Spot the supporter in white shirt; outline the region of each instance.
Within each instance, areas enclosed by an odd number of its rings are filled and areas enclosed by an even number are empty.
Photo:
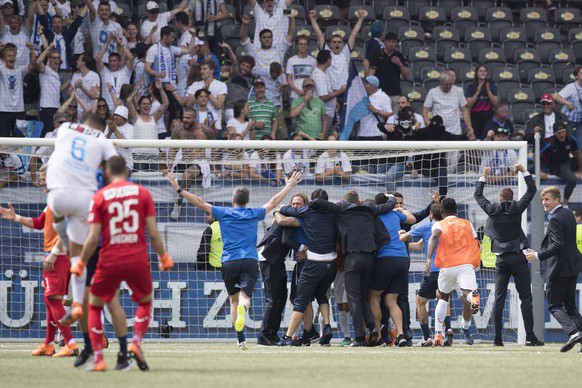
[[[312,151],[307,149],[290,149],[284,153],[282,159],[284,173],[287,177],[295,171],[298,171],[305,175],[309,174],[309,162]],[[303,141],[304,137],[302,132],[297,132],[292,134],[290,140],[295,141]]]
[[[269,180],[272,186],[277,186],[283,184],[280,180],[283,174],[282,159],[280,153],[273,150],[264,149],[252,152],[249,158],[249,178],[256,180]],[[267,141],[274,140],[268,135],[264,135],[270,137],[262,140]]]
[[[125,106],[116,106],[112,119],[108,120],[108,125],[105,130],[106,137],[112,139],[134,139],[134,127],[128,122],[129,112]],[[119,148],[119,153],[126,161],[127,167],[131,170],[133,167],[133,159],[132,150],[128,148]]]
[[[255,133],[254,131],[256,122],[255,118],[249,121],[248,118],[250,109],[248,104],[246,100],[235,101],[233,108],[234,110],[234,117],[228,121],[227,125],[228,137],[233,138],[235,134],[240,134],[244,140],[255,140]]]
[[[22,28],[22,21],[20,17],[16,15],[8,17],[8,25],[6,25],[2,31],[2,37],[0,41],[4,45],[11,43],[17,47],[24,48],[30,40],[30,34]],[[27,50],[19,50],[17,57],[17,66],[28,65],[30,62],[30,56]]]
[[[302,84],[304,79],[310,77],[317,64],[316,58],[308,54],[309,41],[309,37],[305,35],[299,35],[296,39],[297,54],[288,59],[286,69],[287,82],[291,90],[291,98],[294,99],[303,95]]]
[[[311,77],[315,83],[315,88],[317,96],[325,103],[327,114],[330,119],[328,121],[328,125],[331,125],[334,117],[337,103],[337,97],[341,95],[345,92],[345,86],[340,87],[339,89],[334,91],[332,84],[332,80],[326,70],[330,68],[332,60],[331,57],[331,52],[328,50],[320,50],[317,56],[317,66],[313,71]]]
[[[19,178],[24,176],[25,174],[24,164],[22,160],[16,152],[13,151],[8,153],[4,152],[0,152],[0,190],[12,182],[18,181]]]
[[[141,22],[140,35],[145,42],[155,25],[157,29],[153,32],[152,43],[156,43],[161,39],[160,33],[162,28],[168,25],[178,12],[181,12],[185,10],[188,4],[189,0],[182,0],[180,4],[177,7],[170,11],[160,13],[159,4],[155,1],[148,1],[146,4],[146,19]]]
[[[24,50],[29,51],[30,57],[30,65],[17,65],[16,61],[18,49],[12,44],[5,46],[3,52],[4,58],[0,62],[0,137],[9,137],[13,130],[16,120],[25,118],[23,87],[23,80],[25,75],[35,67],[36,57],[33,45],[29,42]]]
[[[291,6],[293,0],[265,0],[261,6],[257,0],[250,0],[249,3],[252,8],[253,6],[253,13],[256,25],[255,29],[254,44],[258,49],[260,46],[260,39],[259,34],[262,30],[267,29],[271,30],[273,35],[273,47],[278,47],[281,42],[285,41],[288,34],[289,24],[289,19],[284,15],[283,11]]]
[[[383,140],[383,135],[376,125],[380,122],[384,122],[393,114],[391,98],[379,88],[380,83],[377,77],[373,76],[367,76],[364,80],[364,86],[371,102],[368,106],[370,113],[360,120],[360,129],[358,135],[358,140]]]
[[[90,70],[86,65],[92,60],[87,54],[83,54],[77,59],[76,64],[78,71],[72,76],[71,83],[76,89],[77,96],[89,107],[93,104],[93,100],[99,96],[99,91],[101,87],[101,82],[98,74]],[[83,107],[78,103],[78,117],[83,117]]]
[[[98,5],[97,11],[98,17],[96,17],[96,11],[92,3],[87,3],[91,6],[89,7],[91,23],[90,31],[93,49],[93,57],[95,58],[101,49],[106,43],[110,34],[112,34],[120,38],[125,43],[125,38],[123,35],[123,30],[120,24],[110,19],[112,6],[103,2]],[[107,63],[108,59],[108,55],[114,52],[119,52],[117,40],[111,40],[106,49],[106,54],[103,58],[103,62]]]
[[[49,3],[48,14],[54,16],[58,14],[60,16],[64,19],[70,19],[72,14],[71,5],[68,0],[57,0]]]
[[[102,47],[96,58],[96,63],[97,69],[101,77],[101,81],[104,86],[102,93],[103,97],[107,103],[109,110],[113,111],[115,107],[112,95],[117,99],[120,95],[120,91],[122,86],[130,83],[131,73],[133,69],[133,55],[126,45],[122,43],[119,37],[115,37],[119,47],[122,51],[124,56],[124,64],[122,61],[122,56],[117,53],[113,53],[109,54],[109,67],[104,65],[102,59],[104,55],[107,44]],[[114,39],[111,34],[108,39],[108,42]]]
[[[39,118],[43,123],[43,135],[54,129],[53,124],[54,116],[60,106],[60,99],[61,83],[58,70],[61,59],[59,52],[54,48],[54,44],[50,44],[48,48],[41,53],[36,62],[38,68],[40,73],[39,78],[40,87]],[[48,57],[46,66],[44,62]]]
[[[315,170],[315,181],[322,181],[328,178],[338,177],[343,180],[347,180],[350,178],[352,170],[351,164],[347,155],[342,151],[334,150],[330,149],[321,154],[318,158]],[[334,135],[329,135],[326,141],[337,141],[337,137]]]
[[[175,86],[177,85],[177,59],[176,57],[190,52],[190,48],[173,46],[171,45],[175,39],[175,32],[173,27],[166,26],[162,28],[160,41],[149,48],[146,55],[145,68],[145,72],[153,78],[159,78],[164,85],[170,83]],[[196,37],[192,35],[193,41]]]

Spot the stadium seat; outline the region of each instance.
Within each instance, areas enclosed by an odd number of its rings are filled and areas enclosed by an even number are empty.
[[[528,77],[527,82],[532,90],[533,91],[536,102],[538,102],[542,94],[546,93],[547,90],[555,88],[555,78],[554,71],[550,68],[530,68],[528,71]]]
[[[511,9],[506,7],[491,7],[486,12],[486,23],[489,29],[492,33],[492,37],[494,42],[499,43],[501,42],[500,36],[500,32],[502,28],[507,27],[513,27],[513,18]]]
[[[246,4],[243,10],[243,16],[248,16],[252,18],[254,18],[254,9],[250,4]]]
[[[402,6],[393,6],[389,7],[384,7],[384,13],[383,17],[386,26],[385,33],[391,32],[397,34],[399,27],[404,26],[409,26],[411,23],[411,16],[407,8]]]
[[[300,26],[297,26],[296,31],[296,36],[305,35],[309,37],[311,42],[312,41],[316,41],[316,37],[312,26],[310,25],[304,25]]]
[[[365,52],[364,48],[360,46],[355,46],[357,47],[354,47],[351,53],[351,60],[355,62],[363,62],[363,61],[365,58]]]
[[[497,67],[504,67],[507,62],[505,55],[501,48],[490,47],[492,48],[484,48],[480,50],[479,54],[479,58],[478,62],[486,66],[490,72]]]
[[[331,25],[325,28],[325,37],[326,41],[329,41],[333,35],[339,35],[344,39],[342,40],[347,41],[351,33],[351,31],[350,27],[343,25]]]
[[[563,78],[564,70],[567,69],[571,71],[574,69],[576,61],[574,51],[568,48],[552,48],[548,54],[550,66],[553,70],[556,77],[556,83],[563,85],[568,82],[564,82]]]
[[[446,13],[444,9],[440,7],[436,6],[430,6],[426,7],[422,7],[419,11],[419,21],[425,30],[429,31],[437,26],[441,26],[445,24],[447,20]]]
[[[299,26],[307,24],[307,16],[305,8],[301,5],[297,4],[291,4],[290,9],[294,10],[296,13],[295,19],[296,21],[296,25]]]
[[[460,47],[450,47],[445,50],[444,58],[444,62],[445,66],[449,69],[453,69],[458,74],[461,69],[472,66],[471,54],[468,48]]]
[[[423,87],[413,86],[415,87],[411,87],[403,88],[402,91],[403,95],[407,96],[410,101],[411,105],[418,114],[422,111],[423,104],[427,96],[428,90]]]
[[[465,30],[472,27],[478,27],[479,23],[478,14],[477,10],[473,7],[465,6],[460,7],[456,7],[451,10],[450,19],[453,25],[453,26],[457,28],[461,37],[465,36]]]
[[[463,6],[464,5],[462,0],[438,0],[436,3],[437,6],[441,7],[444,11],[448,21],[452,22],[452,17],[451,19],[452,14],[451,12],[454,8],[458,8]]]
[[[471,0],[469,5],[473,7],[477,10],[479,18],[479,21],[485,23],[486,19],[487,10],[492,8],[496,6],[496,1],[494,0]]]
[[[517,69],[513,67],[499,67],[489,72],[491,80],[495,83],[501,101],[507,101],[508,95],[510,91],[520,88],[520,78],[519,73]]]
[[[409,17],[412,18],[417,21],[419,20],[419,13],[420,9],[424,7],[431,6],[432,2],[429,0],[407,0],[405,4],[407,9],[410,13]]]
[[[510,105],[514,121],[519,120],[516,124],[523,124],[522,119],[522,112],[527,109],[531,109],[535,108],[535,98],[531,89],[525,88],[514,89],[511,93],[509,93],[507,101]]]
[[[128,19],[133,19],[134,17],[133,13],[131,9],[131,5],[125,2],[117,2],[118,10],[121,9],[120,15]]]
[[[563,7],[564,8],[559,8],[554,11],[554,26],[563,32],[567,32],[575,28],[582,28],[582,18],[581,13],[579,8],[575,8]],[[578,7],[582,6],[582,4],[579,4]]]
[[[316,13],[316,18],[321,28],[327,27],[328,26],[337,24],[339,21],[339,10],[337,6],[333,5],[316,5],[314,9],[315,9]]]
[[[443,62],[445,55],[445,50],[448,48],[454,48],[459,47],[460,43],[460,36],[458,31],[455,27],[445,26],[438,26],[433,28],[433,39],[435,46],[435,50],[437,54],[437,60]]]
[[[418,26],[400,26],[397,35],[399,40],[400,48],[401,53],[408,53],[412,47],[420,47],[424,46],[424,31],[422,27]]]
[[[399,5],[397,0],[375,0],[373,3],[374,10],[376,19],[379,20],[383,20],[384,12],[384,8],[387,7]]]
[[[408,54],[408,60],[412,70],[414,82],[421,83],[424,81],[421,77],[420,71],[423,67],[436,65],[437,60],[435,51],[433,47],[426,47],[415,47],[411,48]]]
[[[319,52],[318,42],[310,42],[308,49],[308,53],[312,56],[316,58]]]
[[[516,120],[518,125],[522,125],[527,128],[528,127],[528,123],[533,119],[533,117],[544,111],[540,108],[536,107],[532,108],[527,108],[521,111],[521,116],[518,120],[514,118],[514,123],[516,123]]]
[[[425,89],[429,90],[435,87],[439,86],[440,82],[439,77],[447,70],[441,66],[425,66],[420,71],[420,76],[422,80],[423,86]]]
[[[561,77],[560,78],[561,84],[565,85],[571,82],[574,82],[575,80],[573,73],[574,68],[564,68],[562,71]]]
[[[517,49],[514,54],[514,61],[516,65],[520,75],[520,82],[527,83],[528,72],[530,68],[541,67],[541,57],[539,51],[536,49],[526,48],[524,49]]]
[[[222,26],[234,24],[236,24],[236,10],[234,6],[233,5],[225,4],[228,13],[228,17],[224,19],[220,22]]]
[[[474,80],[475,72],[475,68],[472,66],[468,66],[461,68],[457,73],[457,83],[461,84],[463,90],[465,90],[469,84],[471,84]]]
[[[539,28],[543,28],[548,27],[547,20],[546,11],[542,8],[532,7],[530,8],[525,8],[521,9],[520,14],[520,22],[522,26],[526,31],[527,40],[530,42],[533,42],[535,30]]]
[[[551,48],[560,48],[562,47],[560,31],[558,29],[546,27],[547,28],[541,28],[536,30],[534,34],[534,43],[536,47],[540,53],[542,64],[549,64],[549,59],[548,55]]]
[[[352,26],[358,21],[357,11],[361,9],[365,11],[366,15],[363,22],[364,25],[373,23],[376,19],[375,15],[375,11],[373,7],[369,5],[351,5],[348,10],[348,20]]]
[[[476,27],[474,28],[468,28],[465,32],[464,41],[466,46],[470,49],[473,62],[477,62],[479,58],[479,54],[480,50],[484,48],[488,48],[492,47],[492,38],[489,29],[482,27]]]
[[[221,32],[223,41],[230,45],[234,49],[234,45],[240,45],[240,33],[241,25],[232,24],[228,24],[221,27]]]
[[[504,27],[500,33],[501,35],[501,46],[503,50],[506,57],[510,63],[515,64],[514,59],[514,52],[518,49],[527,48],[526,33],[524,29],[519,27]]]
[[[410,79],[402,79],[401,77],[400,82],[401,91],[405,89],[403,88],[412,87],[414,86],[414,81]]]
[[[582,28],[576,29],[571,30],[568,34],[568,40],[570,43],[570,48],[574,51],[577,63],[582,63]]]

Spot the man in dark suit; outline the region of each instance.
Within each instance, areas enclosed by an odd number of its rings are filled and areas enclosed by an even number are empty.
[[[560,352],[566,352],[570,350],[578,343],[582,343],[582,317],[576,307],[575,298],[578,275],[582,270],[582,255],[579,251],[576,244],[576,222],[573,213],[561,205],[561,195],[558,187],[550,186],[541,191],[541,198],[543,207],[548,213],[548,228],[539,251],[527,250],[526,257],[530,262],[538,258],[541,262],[541,273],[547,283],[546,290],[549,311],[560,324],[569,337],[565,345],[561,348]]]
[[[261,332],[257,339],[257,344],[264,346],[276,346],[280,339],[277,334],[280,328],[282,314],[285,307],[287,296],[287,276],[285,260],[289,253],[290,249],[300,250],[300,246],[293,237],[293,229],[280,226],[275,220],[256,248],[262,248],[260,255],[259,266],[264,283],[265,303],[261,328]]]
[[[387,202],[378,206],[367,203],[360,203],[359,194],[352,190],[344,195],[344,200],[334,204],[324,199],[318,199],[310,203],[310,208],[323,210],[337,215],[337,225],[339,237],[339,243],[345,256],[345,284],[349,308],[354,326],[355,339],[350,346],[362,346],[366,345],[364,334],[364,321],[370,330],[374,330],[374,322],[368,299],[368,290],[373,271],[374,259],[373,253],[377,248],[377,240],[375,222],[375,217],[393,211],[395,204],[394,196],[390,194]],[[367,344],[373,346],[378,345],[379,333],[373,332]]]
[[[501,334],[502,328],[502,316],[510,277],[513,276],[518,294],[521,301],[521,310],[526,333],[526,346],[541,346],[545,344],[538,340],[533,331],[534,327],[530,269],[523,253],[524,249],[528,248],[528,241],[521,227],[522,214],[530,204],[537,190],[532,175],[520,164],[516,164],[515,169],[523,174],[527,187],[526,193],[516,202],[513,197],[513,190],[508,187],[502,188],[498,194],[499,203],[491,203],[483,194],[484,189],[487,179],[491,174],[491,167],[485,167],[482,175],[477,183],[474,197],[479,205],[489,217],[485,229],[485,234],[491,238],[491,249],[497,256],[495,274],[494,326],[495,330],[494,346],[503,346]]]

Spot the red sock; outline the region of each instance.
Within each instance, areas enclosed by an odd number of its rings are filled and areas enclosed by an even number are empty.
[[[139,344],[146,333],[148,328],[151,311],[152,302],[151,301],[139,304],[137,309],[134,321],[134,331],[133,342],[137,342]]]
[[[95,362],[100,362],[103,358],[103,347],[102,343],[103,333],[103,327],[101,319],[101,314],[103,310],[103,307],[97,307],[89,303],[88,323],[89,329],[89,334],[93,349],[94,352]]]
[[[47,326],[46,331],[46,335],[44,343],[46,345],[51,344],[54,340],[55,335],[57,330],[57,324],[55,320],[54,316],[51,311],[50,306],[49,299],[45,297],[44,299],[46,307],[46,322]]]
[[[66,313],[61,299],[52,299],[48,298],[46,302],[51,311],[52,317],[63,317]],[[61,332],[66,344],[69,344],[73,337],[71,327],[62,325],[57,321],[57,325]]]

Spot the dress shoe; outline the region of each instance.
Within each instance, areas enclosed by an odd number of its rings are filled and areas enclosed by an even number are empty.
[[[578,331],[573,334],[570,335],[568,341],[564,344],[560,350],[560,352],[566,352],[570,350],[578,343],[582,342],[582,333]]]

